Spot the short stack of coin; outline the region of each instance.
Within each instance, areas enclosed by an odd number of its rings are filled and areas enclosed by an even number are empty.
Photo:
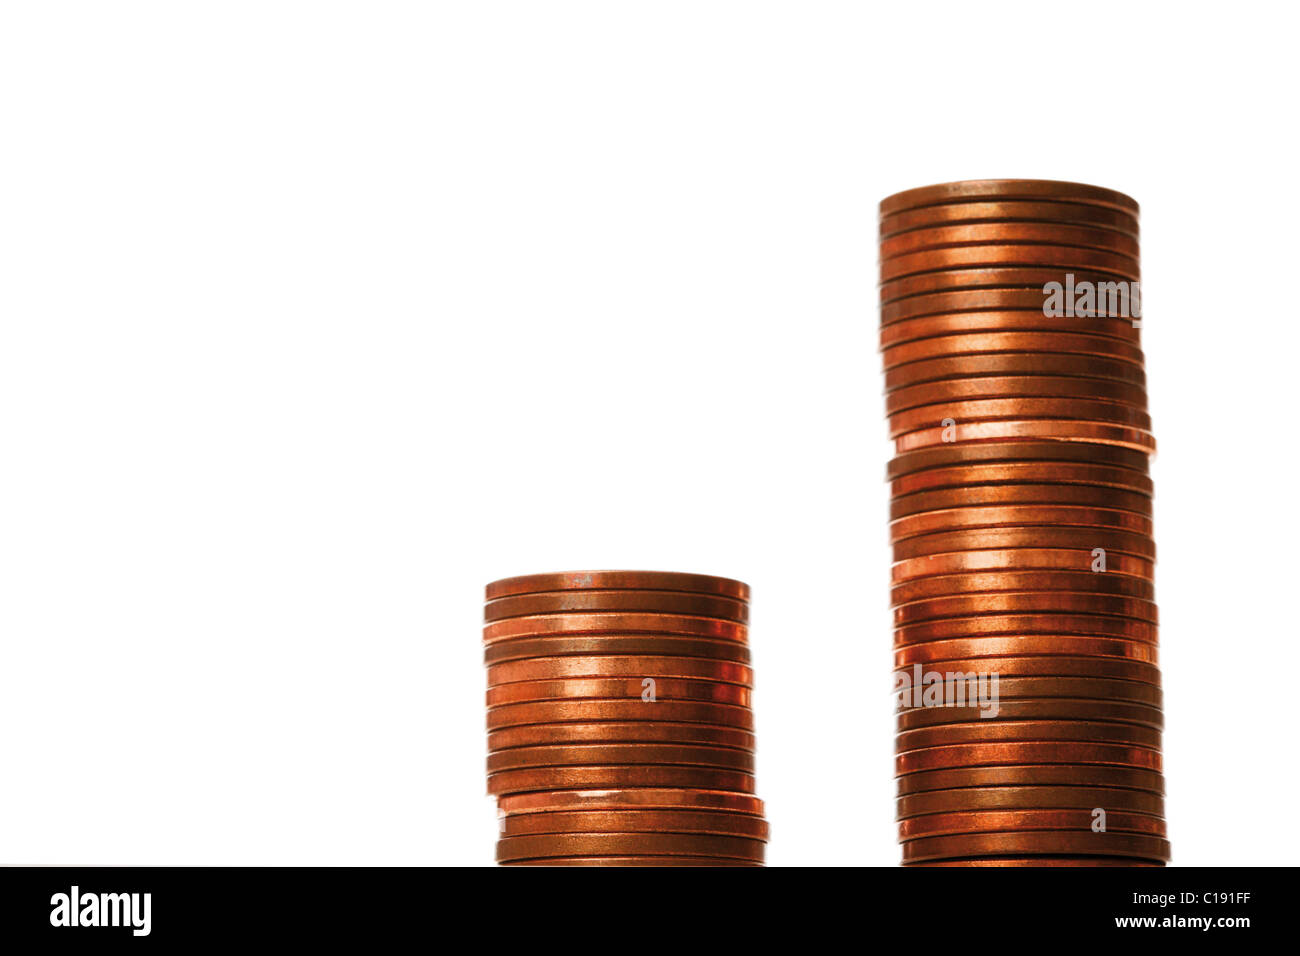
[[[1162,712],[1153,581],[1152,490],[1147,461],[1154,451],[1141,347],[1137,204],[1125,195],[1090,185],[995,179],[912,189],[881,202],[881,336],[888,420],[897,455],[890,464],[896,687],[902,690],[895,750],[902,862],[911,865],[1159,865],[1168,859],[1161,757]]]
[[[596,571],[542,574],[504,579],[487,585],[484,636],[487,671],[488,793],[497,797],[501,823],[497,862],[513,865],[664,866],[738,866],[763,864],[768,829],[755,791],[751,669],[747,637],[749,587],[739,581],[703,575],[660,572]]]

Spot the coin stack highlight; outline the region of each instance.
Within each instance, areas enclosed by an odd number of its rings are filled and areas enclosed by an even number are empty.
[[[487,672],[488,792],[498,798],[501,826],[496,860],[509,865],[668,866],[755,866],[763,863],[768,830],[755,790],[751,668],[747,639],[749,587],[739,581],[702,575],[659,572],[598,571],[543,574],[504,579],[487,585],[484,635]]]
[[[1043,181],[991,180],[923,187],[889,197],[880,204],[881,336],[888,420],[897,455],[890,464],[895,680],[900,704],[896,745],[897,813],[904,865],[1161,865],[1168,860],[1161,757],[1162,709],[1153,582],[1152,491],[1147,462],[1154,449],[1141,348],[1137,202],[1122,194],[1093,186]]]

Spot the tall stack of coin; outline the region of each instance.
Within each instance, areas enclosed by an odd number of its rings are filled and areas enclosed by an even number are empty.
[[[598,571],[543,574],[504,579],[487,585],[484,634],[488,684],[488,792],[498,798],[501,826],[496,860],[513,865],[668,866],[762,865],[768,830],[755,790],[751,668],[747,639],[749,587],[739,581],[702,575],[660,572]]]
[[[1122,194],[1090,185],[994,179],[911,189],[881,202],[881,335],[888,420],[897,455],[890,464],[895,670],[900,702],[896,751],[898,817],[905,865],[1159,865],[1168,859],[1161,759],[1162,711],[1153,584],[1152,491],[1147,462],[1154,450],[1141,348],[1137,202]]]

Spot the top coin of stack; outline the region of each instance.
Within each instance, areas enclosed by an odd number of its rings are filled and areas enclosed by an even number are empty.
[[[516,865],[761,865],[767,836],[762,804],[754,795],[754,748],[750,658],[747,642],[749,586],[731,579],[665,572],[601,571],[543,574],[504,579],[487,585],[484,636],[488,683],[488,791],[497,797],[502,820],[497,861]]]
[[[1162,726],[1148,456],[1154,451],[1141,349],[1137,203],[1123,194],[1093,186],[1043,181],[993,180],[955,183],[900,192],[880,203],[881,343],[886,382],[886,409],[898,456],[890,463],[896,682],[900,695],[897,744],[898,812],[904,863],[944,865],[1157,864],[1167,860],[1160,744]]]

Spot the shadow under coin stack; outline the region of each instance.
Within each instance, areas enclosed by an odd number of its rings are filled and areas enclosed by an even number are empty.
[[[1159,865],[1168,859],[1161,759],[1162,705],[1158,664],[1149,455],[1154,451],[1139,338],[1138,205],[1125,195],[1088,185],[995,179],[911,189],[881,202],[881,336],[888,417],[897,455],[890,464],[896,683],[900,701],[895,759],[904,865]]]
[[[497,862],[516,865],[668,866],[761,866],[768,832],[761,801],[755,797],[753,718],[750,703],[752,682],[747,637],[749,587],[739,581],[700,575],[656,572],[599,571],[532,575],[501,580],[487,585],[484,636],[488,683],[488,792],[497,797],[501,821]]]

